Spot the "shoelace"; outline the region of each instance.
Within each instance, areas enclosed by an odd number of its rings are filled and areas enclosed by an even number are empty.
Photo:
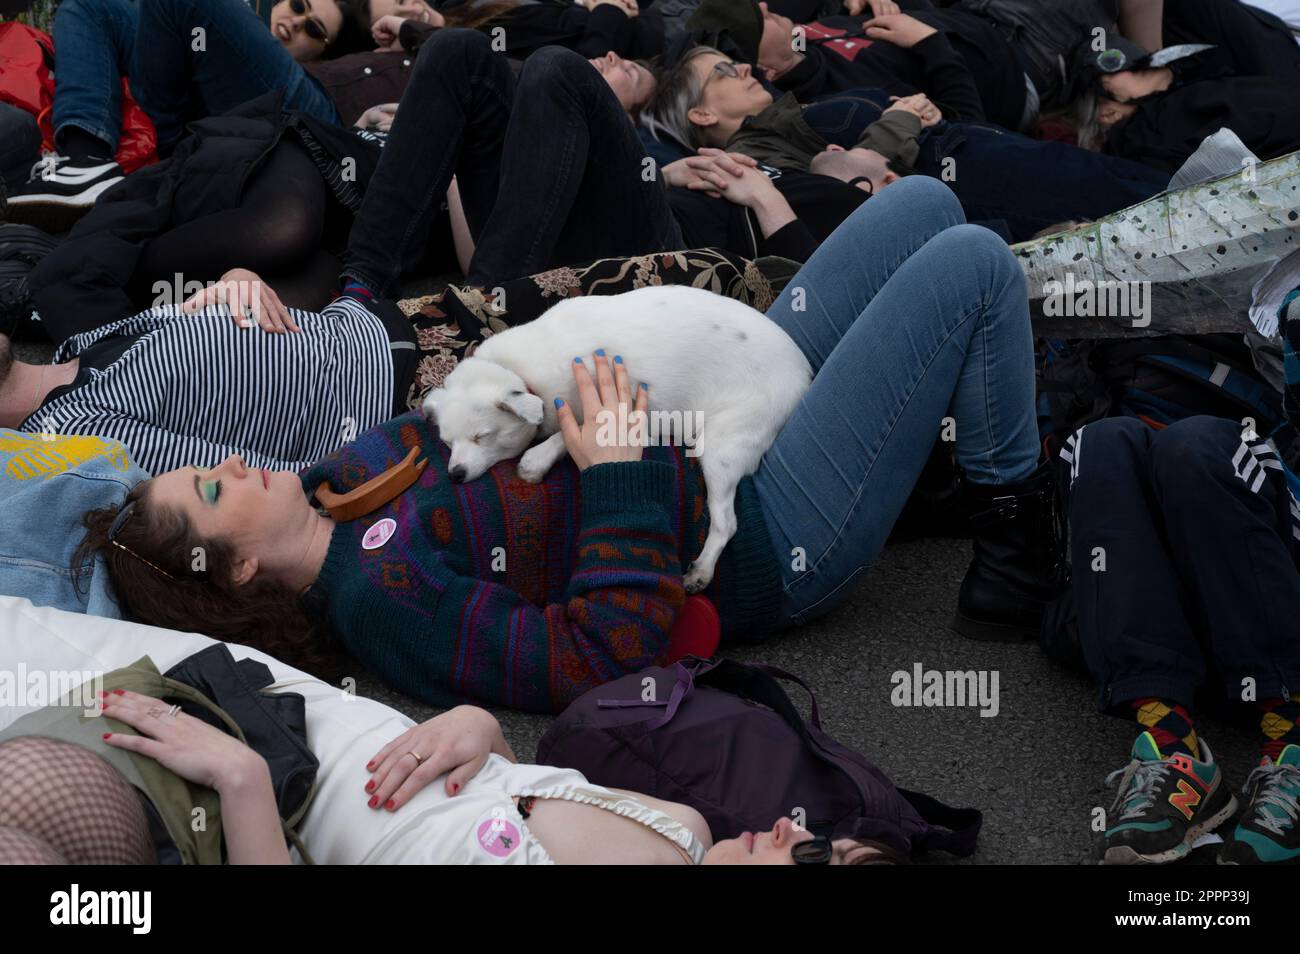
[[[1109,812],[1113,815],[1121,804],[1125,806],[1120,820],[1138,817],[1156,801],[1156,784],[1167,776],[1171,766],[1167,761],[1142,761],[1134,758],[1125,768],[1112,771],[1105,779],[1105,785],[1109,787],[1119,778],[1116,795]]]
[[[33,165],[29,178],[32,182],[38,179],[46,180],[54,174],[59,165],[68,161],[68,157],[52,153],[46,153]]]
[[[1300,768],[1269,762],[1257,766],[1248,777],[1245,788],[1247,792],[1254,791],[1253,802],[1254,816],[1257,823],[1281,837],[1300,815],[1300,807],[1297,803],[1297,794],[1300,790]],[[1279,810],[1280,814],[1264,811],[1264,806],[1271,806]]]

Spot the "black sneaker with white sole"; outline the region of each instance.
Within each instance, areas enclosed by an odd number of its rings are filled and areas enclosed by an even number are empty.
[[[89,209],[102,193],[125,177],[121,168],[115,161],[83,160],[79,162],[57,154],[47,154],[34,165],[28,183],[8,195],[8,207],[17,212],[25,207],[42,206]]]

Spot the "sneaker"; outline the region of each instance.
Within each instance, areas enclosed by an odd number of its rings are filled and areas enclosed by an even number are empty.
[[[58,244],[53,237],[34,227],[10,223],[0,225],[0,334],[25,340],[44,337],[40,325],[28,320],[34,311],[28,281],[31,270]]]
[[[1102,864],[1164,864],[1187,857],[1195,840],[1227,821],[1236,809],[1236,802],[1203,738],[1198,741],[1202,758],[1197,760],[1179,752],[1165,758],[1149,732],[1144,732],[1134,742],[1129,766],[1108,775],[1105,784],[1117,786],[1116,798],[1109,811],[1102,849]]]
[[[44,156],[33,167],[27,184],[9,195],[8,204],[11,209],[20,209],[25,206],[49,205],[88,209],[101,194],[124,177],[121,167],[114,161],[77,165],[67,157],[52,153]]]
[[[1297,827],[1300,793],[1300,745],[1288,744],[1275,762],[1266,757],[1251,773],[1243,790],[1247,803],[1238,824],[1219,855],[1219,864],[1300,864],[1300,835]]]

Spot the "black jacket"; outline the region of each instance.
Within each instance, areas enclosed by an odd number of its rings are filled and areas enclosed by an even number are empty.
[[[988,21],[976,15],[956,10],[918,11],[912,15],[939,31],[907,50],[890,43],[866,39],[861,28],[867,17],[827,17],[810,26],[803,61],[774,82],[780,89],[794,93],[801,102],[808,102],[818,96],[861,88],[879,88],[900,96],[924,91],[944,112],[945,118],[972,121],[989,121],[1013,129],[1018,127],[1025,106],[1025,78],[1011,46]]]
[[[561,45],[589,58],[603,56],[612,51],[626,58],[650,58],[663,52],[663,24],[658,12],[651,8],[631,19],[614,5],[602,5],[591,11],[571,3],[550,0],[517,6],[476,29],[501,43],[497,51],[519,61],[546,45]],[[369,107],[400,100],[410,76],[418,49],[439,29],[409,18],[402,26],[398,38],[405,52],[376,51],[357,53],[306,64],[305,69],[322,86],[333,101],[344,124],[351,125]]]
[[[1270,77],[1224,76],[1214,50],[1171,63],[1175,78],[1169,90],[1139,100],[1135,114],[1112,128],[1106,138],[1104,151],[1174,173],[1206,138],[1223,126],[1232,129],[1249,149],[1262,159],[1271,159],[1300,149],[1300,90],[1295,86]]]
[[[501,26],[505,54],[521,60],[543,46],[558,45],[571,49],[587,58],[600,57],[612,51],[625,58],[649,58],[663,53],[664,39],[662,19],[653,6],[640,11],[637,17],[629,17],[616,6],[606,3],[589,10],[572,3],[547,0],[547,2],[523,4],[507,11],[499,18],[478,28],[492,36],[493,26]]]
[[[70,336],[132,315],[147,304],[132,299],[129,290],[144,244],[175,225],[238,206],[247,180],[287,130],[301,131],[312,139],[326,157],[355,159],[355,190],[357,203],[379,160],[379,147],[349,131],[280,109],[282,94],[276,91],[221,115],[191,123],[188,133],[168,159],[139,170],[106,192],[59,246],[40,262],[30,275],[31,295],[47,333],[57,345]]]

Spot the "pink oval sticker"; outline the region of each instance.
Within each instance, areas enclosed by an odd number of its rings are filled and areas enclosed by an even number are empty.
[[[374,524],[365,532],[362,542],[363,549],[373,550],[383,546],[392,536],[396,529],[396,522],[390,518],[383,518]]]
[[[493,857],[504,858],[511,854],[518,846],[521,840],[519,828],[509,820],[495,814],[479,823],[476,832],[476,839],[481,849]]]

